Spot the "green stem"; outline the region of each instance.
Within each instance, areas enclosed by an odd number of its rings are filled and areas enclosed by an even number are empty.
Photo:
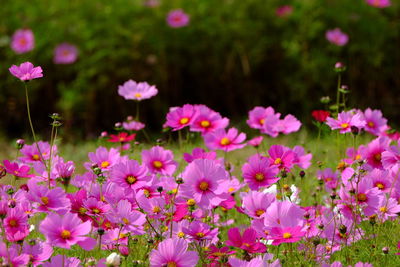
[[[337,99],[336,104],[337,114],[339,114],[339,109],[340,95],[340,91],[339,91],[341,84],[341,75],[339,72],[338,77],[337,92]]]
[[[54,125],[54,121],[52,126],[50,148],[48,169],[47,167],[48,173],[48,184],[49,190],[51,187],[51,172],[52,156],[52,152],[54,144],[57,134],[57,129]]]
[[[139,101],[136,101],[136,121],[139,121]]]

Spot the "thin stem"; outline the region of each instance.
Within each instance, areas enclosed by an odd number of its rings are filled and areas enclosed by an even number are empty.
[[[136,101],[136,121],[139,121],[139,101]]]
[[[24,82],[25,90],[26,102],[28,118],[30,126],[32,133],[33,138],[39,153],[39,156],[41,160],[45,166],[47,168],[46,163],[42,155],[41,151],[37,142],[37,141],[33,125],[31,118],[30,111],[29,101],[28,90],[26,83],[27,82]]]
[[[337,92],[337,99],[336,104],[337,114],[339,114],[339,109],[340,95],[340,91],[339,91],[341,84],[341,75],[339,72],[338,77]]]
[[[53,124],[51,134],[50,148],[48,170],[48,184],[49,190],[51,187],[51,171],[52,157],[52,153],[54,144],[57,134],[57,129],[54,125],[54,121]]]

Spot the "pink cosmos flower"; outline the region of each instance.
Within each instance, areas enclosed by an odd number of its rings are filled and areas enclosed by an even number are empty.
[[[367,4],[369,4],[371,6],[379,8],[385,8],[391,6],[391,1],[389,0],[366,0]]]
[[[123,143],[130,142],[134,140],[136,136],[136,134],[132,134],[130,135],[126,132],[121,132],[116,135],[111,134],[109,139],[106,141],[110,142],[119,143]]]
[[[169,26],[173,28],[180,28],[188,25],[190,20],[189,15],[188,15],[181,9],[177,9],[175,10],[171,10],[168,14],[167,19],[166,19]]]
[[[247,163],[243,164],[242,171],[245,183],[247,183],[251,190],[257,190],[261,187],[267,186],[267,187],[276,182],[280,179],[277,175],[279,171],[278,166],[274,165],[270,161],[269,159],[257,154],[250,157]]]
[[[172,175],[175,171],[178,165],[174,158],[173,154],[171,150],[167,150],[162,147],[158,146],[154,146],[149,150],[142,150],[142,161],[146,165],[150,172],[155,174],[159,173],[163,175]]]
[[[122,200],[118,202],[117,207],[113,209],[113,211],[108,214],[107,217],[110,221],[110,222],[118,224],[124,227],[123,229],[131,232],[135,235],[144,233],[142,225],[147,221],[145,215],[137,211],[132,209],[131,203],[127,200]]]
[[[23,253],[29,255],[29,263],[30,263],[34,266],[38,266],[42,264],[50,258],[53,252],[53,248],[48,244],[44,242],[41,242],[37,241],[32,245],[28,244],[24,244],[23,249]]]
[[[276,12],[275,12],[278,17],[286,17],[292,14],[293,10],[293,7],[289,5],[282,5],[284,6],[279,6],[276,10]]]
[[[272,245],[278,245],[282,243],[293,243],[299,241],[305,234],[305,233],[300,226],[296,226],[294,227],[286,227],[282,228],[276,227],[272,228],[270,233],[271,237],[274,241],[273,241]]]
[[[5,266],[12,266],[19,267],[28,266],[29,260],[29,255],[24,253],[20,253],[20,247],[15,245],[13,245],[9,248],[7,247],[5,242],[1,242],[0,245],[0,256],[2,260],[2,265]]]
[[[82,248],[90,250],[95,245],[96,241],[85,236],[91,231],[91,221],[82,222],[77,215],[72,213],[67,213],[63,216],[54,213],[50,213],[42,222],[39,227],[40,231],[46,238],[47,242],[53,246],[55,246],[68,249],[72,246],[76,244],[80,245]]]
[[[289,114],[288,113],[283,120],[279,120],[272,124],[270,124],[268,120],[264,126],[263,129],[266,133],[270,132],[274,133],[274,135],[277,133],[282,133],[286,135],[299,130],[301,126],[301,122],[294,117],[293,115]]]
[[[271,165],[276,165],[279,169],[283,169],[290,170],[293,166],[296,155],[295,153],[288,148],[284,146],[278,145],[272,145],[268,151],[269,156],[269,160],[271,163]]]
[[[241,197],[243,201],[243,209],[246,214],[252,218],[256,219],[260,219],[265,217],[267,208],[274,202],[276,198],[275,194],[265,193],[254,191],[250,191],[247,193],[241,193]]]
[[[348,35],[342,32],[341,29],[337,28],[333,29],[326,32],[326,38],[329,42],[338,46],[343,46],[347,44],[349,39]]]
[[[30,62],[25,62],[18,65],[20,66],[12,65],[9,69],[10,73],[14,76],[18,78],[22,81],[28,81],[34,79],[43,77],[42,70],[41,66],[36,67]]]
[[[18,163],[14,162],[12,163],[7,160],[4,160],[3,162],[6,172],[17,177],[24,178],[30,178],[35,176],[31,174],[29,174],[30,168],[29,166],[25,165],[23,165],[19,166]]]
[[[308,169],[311,165],[312,154],[311,153],[307,154],[305,154],[305,151],[303,147],[299,146],[295,146],[292,151],[294,152],[295,156],[293,162],[296,165],[303,169]]]
[[[336,172],[334,173],[331,168],[327,168],[323,170],[319,170],[317,173],[317,178],[324,181],[326,190],[329,192],[333,191],[332,190],[337,188],[339,184],[338,177],[338,172]]]
[[[122,124],[124,129],[130,131],[137,131],[142,130],[145,126],[145,124],[138,121],[132,120],[128,120]]]
[[[364,111],[364,117],[366,124],[364,129],[368,132],[377,136],[381,135],[383,133],[387,130],[388,126],[387,125],[387,119],[383,118],[382,113],[380,110],[372,110],[369,108]]]
[[[132,80],[128,80],[128,81],[118,87],[118,91],[119,95],[123,96],[126,100],[133,100],[140,101],[146,99],[148,99],[156,95],[157,95],[158,91],[156,87],[150,85],[146,82],[136,82]]]
[[[77,60],[78,54],[78,50],[76,46],[68,43],[61,43],[55,48],[54,53],[53,62],[56,64],[69,64],[73,63]]]
[[[229,266],[234,267],[281,267],[281,265],[279,259],[276,260],[271,263],[269,263],[273,258],[273,254],[264,254],[264,256],[259,256],[254,258],[249,261],[241,260],[237,258],[231,256],[228,260]]]
[[[173,131],[176,131],[181,129],[192,124],[192,122],[195,117],[197,113],[197,110],[194,105],[186,104],[182,107],[171,107],[166,117],[167,121],[166,120],[165,126],[171,127]]]
[[[183,157],[186,162],[189,163],[196,159],[206,159],[215,160],[217,155],[216,156],[216,152],[212,151],[210,152],[206,152],[204,149],[200,148],[194,148],[192,152],[192,154],[186,153],[183,154]]]
[[[104,216],[104,214],[108,212],[111,208],[110,205],[98,200],[94,197],[90,197],[87,199],[83,200],[83,207],[86,211],[86,214],[93,217],[97,217]]]
[[[386,151],[382,152],[381,156],[381,160],[382,164],[385,169],[390,169],[400,165],[400,140],[397,145],[390,146]]]
[[[68,267],[76,267],[80,266],[80,262],[81,262],[78,258],[74,257],[68,257],[64,255],[57,255],[53,257],[52,257],[50,261],[51,262],[45,262],[43,263],[43,267],[57,267],[61,266]]]
[[[263,140],[263,136],[258,136],[256,137],[255,137],[248,141],[248,145],[250,145],[257,148],[261,144]]]
[[[280,202],[274,201],[268,208],[265,215],[264,220],[264,224],[267,228],[271,229],[275,227],[281,228],[290,227],[304,226],[304,220],[303,216],[305,212],[297,205],[289,201],[284,201]]]
[[[257,106],[255,107],[249,111],[249,120],[248,118],[247,123],[251,128],[258,129],[263,129],[266,120],[270,118],[279,119],[279,118],[281,114],[279,113],[275,113],[274,109],[271,107],[264,108],[264,107]]]
[[[384,197],[380,199],[380,202],[378,206],[378,216],[381,220],[385,221],[386,220],[390,217],[394,217],[399,215],[397,214],[400,213],[400,205],[395,198],[390,198],[388,199]]]
[[[11,46],[12,50],[18,54],[22,54],[30,51],[34,49],[35,42],[33,32],[29,29],[19,29],[14,33],[12,37]]]
[[[138,189],[147,184],[151,177],[147,175],[147,168],[141,165],[135,160],[129,160],[126,162],[122,162],[115,165],[112,169],[110,177],[111,181],[117,184],[122,188],[130,190],[134,190]]]
[[[120,154],[117,149],[113,148],[111,148],[109,152],[105,147],[98,147],[95,152],[90,152],[89,151],[88,156],[92,164],[96,164],[100,169],[105,170],[109,170],[116,164],[120,161]],[[90,169],[91,165],[86,164],[88,169]]]
[[[158,248],[154,250],[150,253],[150,267],[166,266],[187,267],[195,267],[199,259],[197,253],[193,251],[188,251],[188,242],[185,240],[180,238],[178,239],[173,239],[169,238],[159,243]]]
[[[197,114],[190,126],[190,130],[196,132],[200,132],[203,134],[210,132],[217,130],[215,129],[226,128],[227,127],[229,123],[229,119],[227,118],[222,118],[222,117],[219,113],[212,110],[206,106],[204,105],[198,105],[194,107],[197,109]]]
[[[327,125],[331,127],[332,130],[340,129],[340,133],[344,133],[351,132],[351,126],[354,126],[360,129],[364,127],[365,125],[365,121],[362,117],[360,113],[358,112],[354,114],[350,111],[344,111],[338,114],[338,119],[336,120],[330,117],[327,118]]]
[[[246,133],[241,133],[239,134],[237,128],[230,128],[227,132],[223,129],[217,129],[216,131],[208,133],[203,136],[205,143],[208,148],[212,150],[216,150],[218,149],[223,150],[227,152],[234,150],[243,148],[247,143],[243,143],[246,138]]]
[[[381,169],[383,168],[382,161],[382,153],[389,147],[391,140],[387,137],[383,136],[377,138],[372,141],[366,146],[361,146],[360,149],[360,153],[363,159],[367,160],[366,161],[367,166],[368,166],[372,168],[377,168]]]
[[[37,208],[38,211],[45,212],[50,210],[53,211],[57,211],[61,212],[69,209],[71,205],[70,200],[67,198],[65,193],[62,188],[56,187],[52,189],[48,189],[48,187],[44,185],[37,185],[35,181],[29,180],[28,185],[29,191],[27,195],[27,199],[40,205]]]
[[[240,248],[248,252],[249,253],[264,253],[267,249],[265,245],[257,240],[257,232],[252,228],[251,227],[246,229],[243,233],[243,235],[240,234],[239,229],[235,227],[236,228],[230,228],[228,231],[228,240],[226,241],[226,245],[235,247]]]
[[[31,145],[26,145],[19,151],[21,152],[23,156],[18,159],[22,161],[22,162],[27,163],[33,163],[41,161],[40,153],[41,151],[42,157],[44,160],[48,160],[50,156],[50,144],[47,142],[40,141],[36,143],[34,143]],[[56,155],[57,151],[57,147],[53,145],[52,151],[52,155]],[[39,147],[39,150],[36,148]]]
[[[210,240],[212,244],[218,241],[218,237],[217,237],[219,230],[218,228],[211,229],[211,228],[208,224],[198,221],[194,221],[191,223],[183,227],[182,230],[184,234],[188,235],[189,239],[193,241],[199,241]]]
[[[14,234],[18,232],[24,233],[27,232],[29,233],[28,228],[29,230],[28,218],[27,214],[20,208],[16,207],[14,208],[10,208],[7,210],[7,214],[4,220],[4,228],[8,234]]]
[[[220,204],[220,203],[228,198],[228,189],[224,182],[228,179],[228,175],[223,166],[214,162],[214,161],[206,159],[196,159],[188,165],[182,175],[184,182],[181,186],[180,191],[183,197],[194,200],[196,204],[202,208],[207,209],[211,208]]]

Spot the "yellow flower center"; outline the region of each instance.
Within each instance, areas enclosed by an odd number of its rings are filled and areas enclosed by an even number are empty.
[[[384,184],[383,184],[379,182],[377,183],[376,183],[375,187],[376,187],[381,190],[383,190],[385,188]]]
[[[371,121],[366,124],[371,128],[374,128],[375,125],[374,122]]]
[[[136,177],[132,175],[128,175],[125,179],[127,183],[131,185],[135,183],[137,181]]]
[[[71,236],[71,232],[67,230],[62,230],[61,234],[61,238],[64,239],[69,239]]]
[[[78,211],[80,214],[85,214],[87,211],[87,209],[83,207],[80,207]]]
[[[92,209],[92,212],[95,214],[99,214],[100,212],[100,210],[96,208]]]
[[[173,188],[171,191],[172,194],[177,194],[178,190],[177,188]]]
[[[287,184],[285,184],[282,186],[285,191],[288,191],[290,188],[291,187]]]
[[[196,236],[200,238],[202,238],[206,235],[205,234],[201,232],[197,232],[199,233],[196,233]]]
[[[382,213],[386,213],[387,211],[387,207],[383,206],[384,207],[380,207],[379,209]]]
[[[137,98],[141,98],[142,96],[142,94],[140,93],[136,93],[133,95]]]
[[[347,168],[348,165],[343,161],[339,162],[339,163],[337,167],[338,170],[343,171]]]
[[[156,160],[157,161],[153,161],[153,164],[154,168],[160,169],[163,165],[164,164],[160,161]]]
[[[199,186],[200,190],[205,191],[207,191],[209,187],[209,184],[206,182],[204,181],[200,183]]]
[[[377,153],[374,155],[374,159],[377,161],[381,161],[381,153]]]
[[[183,118],[181,118],[179,122],[180,122],[181,125],[184,125],[188,123],[189,122],[189,118],[185,117]]]
[[[34,154],[32,157],[32,159],[36,161],[40,159],[40,156],[38,154]]]
[[[286,232],[283,234],[283,238],[287,239],[292,237],[292,234],[288,232]]]
[[[274,162],[275,165],[280,165],[282,163],[282,159],[280,158],[276,158]]]
[[[167,267],[177,267],[177,264],[175,262],[171,261],[167,263]]]
[[[339,126],[341,126],[341,128],[346,129],[350,126],[349,123],[343,123]]]
[[[264,125],[265,121],[265,119],[260,119],[259,122],[260,125]]]
[[[194,206],[196,203],[194,199],[188,199],[187,201],[187,205],[190,206]]]
[[[110,164],[108,161],[103,161],[100,166],[103,168],[106,168],[111,165]]]
[[[44,196],[40,198],[42,199],[41,200],[44,205],[47,205],[49,202],[49,198]]]
[[[124,223],[124,224],[128,225],[130,223],[128,219],[127,218],[123,218],[122,220]]]
[[[9,226],[14,227],[18,226],[18,224],[17,220],[13,219],[12,219],[8,221],[10,222],[9,223],[8,222]]]
[[[186,235],[182,232],[178,232],[177,236],[180,238],[182,238]]]
[[[361,159],[361,155],[357,154],[355,158],[357,160]]]
[[[154,206],[152,210],[154,212],[152,213],[157,213],[161,212],[161,208],[158,206]]]
[[[147,189],[143,189],[143,192],[146,197],[150,197],[150,191]]]
[[[210,122],[206,120],[204,120],[200,122],[200,125],[204,128],[208,128],[210,126]]]
[[[265,210],[261,209],[257,209],[259,210],[256,210],[256,215],[259,217],[265,213]]]
[[[262,173],[258,173],[255,175],[255,179],[260,182],[264,180],[265,178],[264,174]]]
[[[228,189],[229,194],[230,193],[231,193],[235,191],[235,188],[231,187]]]
[[[229,138],[225,137],[221,139],[220,142],[221,145],[226,146],[230,144],[231,142]]]
[[[357,193],[357,200],[360,202],[365,202],[367,200],[367,196],[363,193],[359,193],[358,195]]]

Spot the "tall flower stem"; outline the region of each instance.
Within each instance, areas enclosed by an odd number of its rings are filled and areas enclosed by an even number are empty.
[[[28,118],[30,126],[32,133],[33,138],[36,146],[38,150],[39,154],[41,160],[47,169],[46,163],[42,155],[41,151],[37,142],[37,141],[33,125],[30,113],[29,98],[28,94],[28,90],[26,82],[24,82],[25,90],[26,102]]]
[[[139,101],[135,101],[136,103],[136,121],[139,121]]]
[[[341,73],[339,73],[338,76],[337,92],[337,97],[336,106],[337,114],[339,114],[339,109],[340,95],[341,79]]]

